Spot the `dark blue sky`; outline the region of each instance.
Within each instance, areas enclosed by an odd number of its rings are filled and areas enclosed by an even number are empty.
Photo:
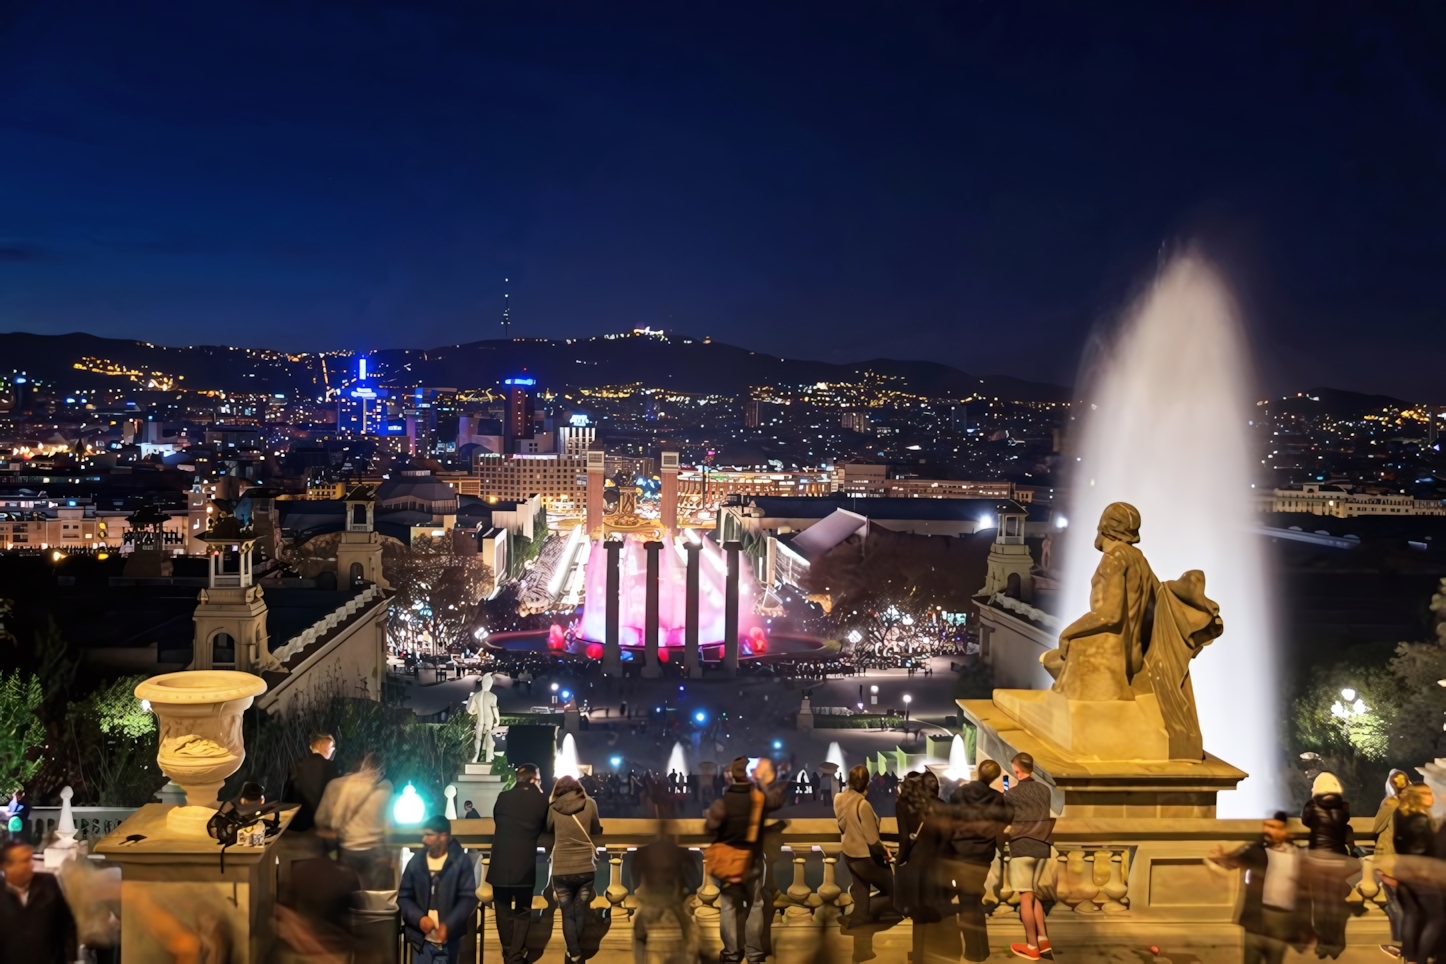
[[[1090,326],[1114,314],[1167,246],[1198,237],[1229,268],[1255,323],[1263,370],[1274,387],[1326,384],[1446,400],[1446,57],[1446,8],[1424,3],[1391,14],[1346,4],[635,4],[112,3],[12,3],[0,9],[0,330],[82,331],[171,343],[220,342],[293,348],[423,346],[497,336],[503,279],[510,276],[515,334],[574,337],[650,323],[789,355],[843,361],[880,355],[944,360],[970,371],[1069,381]]]

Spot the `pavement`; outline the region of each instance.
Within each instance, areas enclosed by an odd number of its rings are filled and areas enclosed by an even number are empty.
[[[665,774],[674,743],[681,744],[690,770],[706,759],[723,764],[737,756],[771,755],[811,771],[826,760],[831,743],[837,743],[848,767],[864,761],[867,756],[899,746],[922,753],[925,743],[919,732],[946,735],[943,719],[959,712],[951,696],[958,676],[950,669],[950,656],[932,658],[930,677],[901,670],[871,671],[865,676],[827,680],[782,680],[754,677],[689,680],[558,676],[536,678],[529,689],[505,676],[495,677],[494,689],[502,713],[525,712],[535,705],[548,705],[553,681],[589,706],[590,727],[576,737],[579,761],[592,765],[595,772],[607,772],[616,757],[619,772],[651,770]],[[910,695],[910,734],[898,730],[816,729],[809,733],[795,730],[794,719],[806,689],[814,706],[850,706],[856,711],[862,684],[866,711],[875,712],[904,707],[904,695]],[[420,715],[430,716],[449,706],[460,708],[474,687],[473,676],[409,688],[407,705]],[[649,710],[672,709],[679,724],[677,733],[666,733],[656,719],[638,718]],[[618,720],[624,702],[635,718],[631,723]],[[831,816],[829,805],[821,803],[806,808]],[[872,686],[879,687],[877,706],[870,704]]]

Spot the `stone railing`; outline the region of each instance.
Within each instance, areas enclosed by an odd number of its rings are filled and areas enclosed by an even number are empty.
[[[1060,625],[1058,618],[1019,600],[1008,596],[1001,592],[993,595],[990,599],[990,604],[1014,613],[1023,617],[1045,628],[1056,628]]]
[[[114,829],[127,818],[135,812],[136,808],[113,807],[71,807],[76,830],[76,839],[97,841]],[[58,827],[62,811],[62,807],[33,807],[30,812],[28,826],[31,841],[38,846],[45,844]]]
[[[1057,821],[1054,859],[1039,888],[1054,902],[1048,921],[1056,945],[1149,945],[1235,949],[1241,932],[1234,922],[1240,897],[1240,874],[1214,867],[1206,859],[1218,848],[1231,851],[1259,838],[1260,821],[1184,818],[1160,820],[1101,819]],[[808,926],[829,928],[849,909],[848,874],[835,821],[828,819],[800,819],[772,825],[764,840],[776,893],[774,900],[774,927]],[[631,851],[656,839],[660,829],[692,852],[694,875],[703,881],[687,903],[705,947],[718,948],[719,887],[703,863],[702,849],[711,841],[699,820],[657,821],[608,819],[599,846],[599,878],[594,910],[611,910],[608,945],[618,950],[631,939],[630,922],[639,905],[630,874]],[[1361,863],[1361,873],[1350,878],[1350,944],[1380,944],[1390,939],[1383,894],[1367,856]],[[1019,897],[1008,885],[1007,860],[995,860],[984,899],[992,943],[1001,946],[1020,938]],[[454,820],[454,836],[470,851],[480,851],[478,870],[484,906],[491,901],[491,886],[484,881],[493,831],[492,820]],[[880,952],[897,943],[900,954],[910,946],[908,922],[871,937]],[[540,854],[535,909],[546,910],[556,906],[546,891],[546,861]],[[1369,818],[1354,821],[1358,846],[1372,847]],[[394,830],[390,839],[395,845],[417,847],[420,838],[416,832]],[[896,836],[893,819],[882,821],[886,843]],[[1306,828],[1292,821],[1292,832],[1302,843]]]
[[[272,651],[272,655],[283,664],[313,644],[325,638],[331,631],[368,606],[381,595],[381,590],[373,583],[351,598],[342,606],[289,640],[282,646]]]

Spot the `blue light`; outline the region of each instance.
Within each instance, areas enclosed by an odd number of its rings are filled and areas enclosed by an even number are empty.
[[[706,713],[700,709],[694,714],[694,718],[697,723],[702,724],[706,723],[707,717]]]
[[[25,384],[27,380],[23,377],[18,377],[14,379],[14,384]]]
[[[561,693],[561,697],[565,700],[570,699],[571,695],[570,691],[564,689]]]
[[[359,359],[359,380],[365,380],[367,376],[367,361],[365,357]]]
[[[621,756],[614,756],[610,758],[610,765],[616,768],[621,766],[623,762]]]
[[[783,746],[782,740],[774,740],[772,745],[775,750],[781,750]]]
[[[522,387],[530,387],[535,385],[535,378],[527,377],[516,377],[504,379],[504,384]]]
[[[589,423],[589,418],[586,414],[577,413],[570,415],[569,422],[572,427],[586,427]]]
[[[426,804],[409,782],[400,797],[394,802],[393,815],[394,822],[400,825],[416,824],[421,822],[426,816]]]

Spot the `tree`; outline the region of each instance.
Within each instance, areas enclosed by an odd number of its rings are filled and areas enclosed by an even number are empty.
[[[853,536],[813,561],[803,580],[803,588],[811,594],[826,595],[831,601],[830,619],[841,638],[857,649],[878,650],[903,640],[943,631],[945,625],[936,618],[938,611],[958,612],[968,610],[971,593],[984,583],[982,570],[967,549],[968,541],[954,538],[921,536],[874,528],[863,541]]]
[[[101,684],[84,699],[71,706],[66,719],[66,730],[91,799],[100,806],[138,806],[146,802],[165,780],[157,765],[158,729],[154,715],[134,695],[135,687],[147,677],[136,675]]]
[[[399,547],[384,555],[384,573],[394,592],[389,629],[389,641],[399,649],[442,651],[463,641],[463,632],[473,619],[477,603],[490,587],[489,569],[482,564],[470,539],[460,548],[453,539],[418,536],[411,547]]]
[[[0,792],[8,796],[29,781],[41,767],[42,761],[33,752],[44,744],[45,729],[37,714],[45,695],[39,677],[22,675],[18,671],[0,677]]]

